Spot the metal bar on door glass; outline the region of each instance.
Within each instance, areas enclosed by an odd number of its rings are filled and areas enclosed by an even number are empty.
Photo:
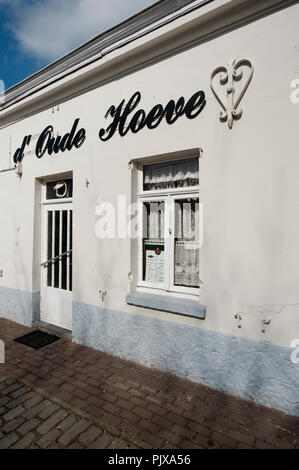
[[[67,251],[54,257],[55,258],[51,258],[46,261],[42,263],[41,262],[41,266],[46,266],[46,268],[48,264],[52,264],[55,260],[60,259],[60,258],[65,256],[71,253],[72,251],[73,250],[68,250],[70,251]]]

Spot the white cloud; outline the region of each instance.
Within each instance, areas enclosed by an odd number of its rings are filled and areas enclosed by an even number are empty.
[[[22,52],[42,61],[51,61],[60,57],[86,41],[139,11],[156,2],[156,0],[9,0],[0,0],[0,6],[7,4],[6,8],[11,8],[11,19],[8,25],[12,33],[17,41]]]

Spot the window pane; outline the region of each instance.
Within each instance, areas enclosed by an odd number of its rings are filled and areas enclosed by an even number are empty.
[[[145,165],[143,168],[143,188],[145,191],[152,190],[156,190],[176,188],[195,186],[199,184],[199,158],[190,158],[188,159],[181,160]]]
[[[174,283],[176,286],[199,287],[199,202],[198,198],[189,198],[175,201],[175,229],[174,252]]]
[[[55,217],[55,233],[54,240],[55,244],[54,253],[54,257],[55,257],[59,256],[59,243],[60,223],[60,212],[58,211],[54,211]],[[59,258],[57,258],[53,261],[54,265],[54,286],[55,288],[59,288]]]
[[[67,237],[68,233],[67,220],[67,212],[65,209],[62,213],[62,254],[67,252]],[[67,289],[67,255],[62,256],[61,265],[61,277],[62,275],[61,284],[61,288],[65,290]]]
[[[48,260],[52,259],[52,237],[53,217],[53,211],[49,211],[48,214],[48,241],[47,254],[47,258]],[[52,285],[52,263],[47,264],[47,286],[51,287]]]
[[[73,225],[72,218],[73,220],[72,211],[71,209],[70,214],[70,221],[69,240],[69,246],[71,251],[72,249],[72,245],[73,229]],[[72,274],[72,250],[69,256],[70,261],[69,262],[69,290],[72,291],[72,283],[73,279]]]
[[[73,189],[73,184],[72,179],[67,179],[63,180],[64,179],[56,181],[48,182],[46,185],[46,199],[61,199],[70,198],[72,197]]]
[[[162,284],[164,281],[164,269],[165,271],[164,262],[164,230],[165,204],[161,201],[156,201],[154,202],[147,202],[143,204],[144,235],[143,240],[143,280],[156,284]]]

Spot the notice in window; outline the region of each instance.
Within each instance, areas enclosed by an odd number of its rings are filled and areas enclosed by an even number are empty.
[[[160,284],[164,282],[164,245],[161,244],[157,245],[153,245],[152,242],[145,241],[145,280],[151,283]]]

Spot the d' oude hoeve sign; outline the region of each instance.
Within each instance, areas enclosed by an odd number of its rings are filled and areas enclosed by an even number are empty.
[[[99,137],[101,141],[107,141],[113,137],[117,131],[122,138],[130,131],[135,134],[144,128],[153,129],[157,128],[164,118],[169,125],[175,123],[177,119],[185,115],[189,119],[194,119],[201,113],[206,104],[205,93],[202,91],[198,91],[191,96],[187,102],[183,96],[176,101],[170,100],[165,107],[160,104],[155,105],[147,114],[142,108],[136,110],[141,100],[141,93],[137,90],[126,103],[125,98],[116,108],[113,104],[108,110],[105,117],[112,117],[112,121],[107,128],[101,128],[99,132]],[[86,139],[86,130],[83,128],[79,128],[79,118],[76,118],[70,131],[63,136],[57,135],[55,138],[53,126],[49,125],[40,134],[35,147],[35,154],[37,158],[42,158],[47,152],[50,156],[53,153],[57,154],[75,148],[80,148]],[[31,143],[32,135],[25,136],[21,145],[14,153],[13,160],[15,164],[23,160],[26,147]]]

